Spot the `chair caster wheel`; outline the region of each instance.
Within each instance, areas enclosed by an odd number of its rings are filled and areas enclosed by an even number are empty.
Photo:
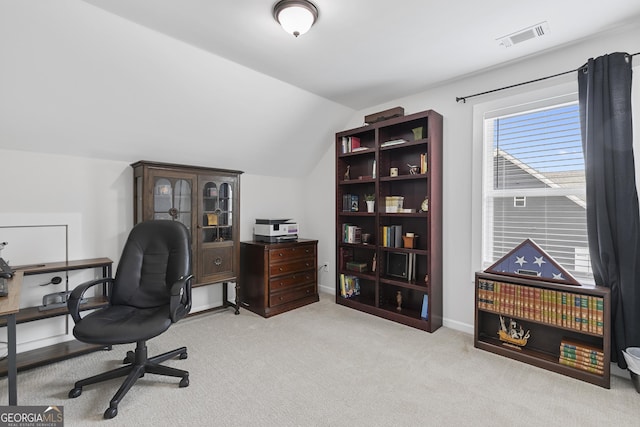
[[[188,358],[188,354],[185,352],[186,353],[182,353],[179,355],[179,359],[182,360],[186,359]]]
[[[183,377],[179,384],[180,389],[181,388],[189,386],[189,378],[187,377]]]
[[[106,419],[110,419],[114,418],[117,414],[118,413],[117,408],[115,408],[109,407],[104,413],[103,418]]]
[[[76,387],[69,392],[68,395],[69,398],[75,398],[81,395],[82,391],[82,388]]]
[[[131,351],[128,351],[122,363],[124,364],[133,363],[135,360],[135,353]]]

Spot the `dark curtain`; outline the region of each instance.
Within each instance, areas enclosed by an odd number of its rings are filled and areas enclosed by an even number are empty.
[[[586,177],[588,238],[592,267],[596,284],[611,289],[612,360],[623,370],[627,367],[621,351],[628,347],[640,346],[640,221],[637,197],[632,140],[631,83],[632,79],[631,56],[624,53],[615,53],[592,59],[578,72],[580,116]]]

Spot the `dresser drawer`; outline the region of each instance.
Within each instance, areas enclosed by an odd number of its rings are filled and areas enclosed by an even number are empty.
[[[269,297],[269,306],[273,307],[304,298],[305,297],[315,295],[315,284],[314,283],[297,288],[293,288],[288,291],[270,294]]]
[[[269,267],[269,274],[271,277],[286,274],[298,272],[307,270],[315,268],[315,258],[307,258],[305,259],[295,260],[288,263],[283,263],[271,264]]]
[[[293,260],[298,258],[309,257],[315,257],[316,245],[312,244],[304,244],[292,247],[278,248],[269,250],[270,263],[276,263],[282,261],[288,261]]]
[[[270,292],[276,292],[293,287],[307,283],[313,283],[315,280],[315,270],[309,270],[303,272],[295,273],[291,275],[284,276],[272,279],[269,282],[269,288]]]

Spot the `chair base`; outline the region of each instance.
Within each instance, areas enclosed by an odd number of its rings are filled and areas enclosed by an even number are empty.
[[[128,365],[81,380],[76,382],[74,388],[67,394],[71,398],[75,398],[81,395],[84,386],[126,376],[125,380],[111,400],[109,407],[104,414],[104,419],[109,419],[117,416],[117,408],[119,403],[139,378],[143,377],[145,373],[149,373],[182,378],[179,384],[180,388],[189,386],[189,375],[188,371],[160,365],[164,361],[177,356],[181,359],[187,359],[187,351],[186,347],[182,347],[151,358],[147,358],[147,349],[145,341],[138,341],[135,352],[131,351],[128,352],[123,362],[129,364]]]

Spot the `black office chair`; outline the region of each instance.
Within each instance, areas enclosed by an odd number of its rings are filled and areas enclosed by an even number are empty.
[[[146,373],[180,377],[179,387],[189,386],[189,372],[159,364],[177,355],[181,359],[187,359],[187,348],[183,347],[151,358],[147,356],[146,341],[165,332],[172,324],[185,316],[191,309],[191,249],[190,234],[182,223],[166,220],[153,220],[137,224],[131,231],[125,246],[114,278],[103,278],[81,284],[73,290],[68,301],[68,309],[75,323],[73,333],[76,338],[83,342],[108,346],[119,344],[136,343],[135,352],[129,351],[124,361],[127,365],[77,382],[69,394],[70,399],[80,396],[84,386],[123,376],[128,376],[112,399],[103,417],[108,419],[116,416],[118,404],[136,381]],[[109,305],[84,316],[80,316],[80,304],[86,289],[99,284],[108,284]]]

